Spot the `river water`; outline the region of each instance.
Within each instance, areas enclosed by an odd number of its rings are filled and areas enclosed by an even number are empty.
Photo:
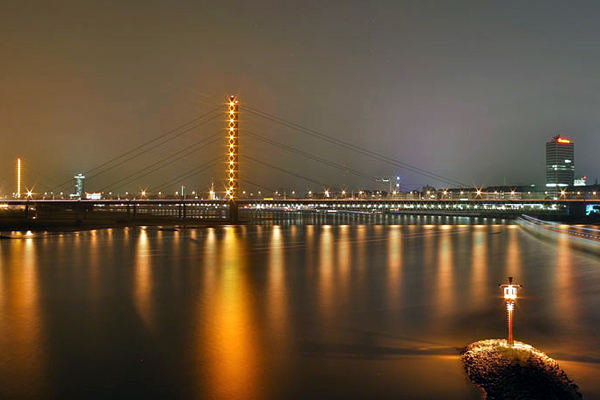
[[[14,240],[0,240],[0,398],[95,398],[126,397],[234,399],[480,399],[482,393],[466,379],[457,350],[472,341],[505,336],[505,309],[497,285],[511,275],[524,285],[516,308],[515,337],[553,355],[580,386],[587,399],[600,397],[600,260],[572,249],[567,238],[547,243],[531,236],[517,225],[454,218],[452,225],[435,218],[412,220],[399,218],[380,225],[281,223],[175,230],[148,228],[107,229],[74,233],[24,235]]]

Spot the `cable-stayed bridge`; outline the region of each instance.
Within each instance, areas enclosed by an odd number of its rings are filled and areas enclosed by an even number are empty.
[[[48,187],[43,194],[17,191],[12,199],[0,200],[0,207],[8,209],[19,208],[24,219],[53,218],[59,215],[79,221],[109,217],[125,221],[156,220],[208,220],[233,221],[263,217],[267,215],[296,213],[379,214],[422,214],[509,217],[522,214],[545,216],[583,216],[590,207],[596,207],[599,202],[594,199],[569,199],[563,194],[553,198],[525,198],[514,194],[487,199],[481,191],[455,179],[409,164],[391,156],[285,119],[248,105],[242,106],[236,96],[229,96],[225,106],[215,107],[193,119],[131,148],[85,172],[86,185],[96,193],[92,200],[83,193],[77,199],[67,193],[73,179]],[[281,128],[317,143],[310,149],[326,146],[350,157],[358,157],[403,173],[408,173],[449,188],[460,189],[460,196],[415,196],[412,191],[415,187],[391,178],[384,179],[331,157],[320,155],[318,151],[302,149],[286,138],[277,140],[262,132],[273,130],[254,127],[242,130],[243,139],[240,143],[240,114]],[[285,163],[272,161],[274,149],[288,157],[302,158],[309,165],[317,165],[320,171],[334,171],[340,176],[368,186],[380,180],[389,183],[389,189],[375,192],[369,196],[356,188],[348,188],[347,184],[327,184],[320,181],[323,174],[310,175],[307,169],[289,168]],[[305,182],[309,189],[297,191],[289,188],[278,190],[257,182],[253,171],[261,169]],[[210,172],[222,175],[216,189],[211,185],[208,191],[184,191],[187,184]],[[150,188],[123,192],[123,188],[134,186],[142,188],[144,180],[160,176],[178,163],[193,167],[183,171],[178,166],[176,175],[165,177],[163,182]],[[198,129],[205,131],[190,144],[178,145],[174,150],[168,147],[184,137],[197,134]],[[21,163],[19,159],[17,187],[21,188]],[[214,130],[206,129],[213,121],[222,126]],[[258,151],[246,151],[254,144],[259,144]],[[223,114],[225,114],[225,130],[223,134]],[[205,188],[210,185],[205,176]]]

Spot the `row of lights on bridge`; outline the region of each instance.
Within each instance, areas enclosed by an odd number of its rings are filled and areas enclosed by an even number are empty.
[[[36,194],[30,189],[26,189],[25,193],[13,192],[13,197],[19,198],[23,197],[28,198],[33,198]],[[224,192],[227,199],[233,199],[238,187],[230,187]],[[330,190],[326,189],[322,193],[324,198],[332,198],[333,194]],[[153,195],[146,190],[142,190],[138,194],[143,198]],[[216,196],[216,192],[212,189],[208,191],[208,198],[213,200]],[[481,197],[485,193],[480,190],[472,192],[476,197]],[[277,196],[286,195],[286,192],[274,191],[272,195]],[[560,198],[566,198],[568,193],[562,189],[560,193]],[[240,193],[243,195],[249,194],[254,197],[254,192],[248,192],[244,190]],[[42,196],[54,196],[54,192],[44,192]],[[316,194],[316,193],[311,190],[307,191],[308,198]],[[340,195],[344,198],[348,194],[346,190],[340,191]],[[177,197],[181,196],[180,191],[176,191],[172,194]],[[193,191],[190,194],[195,197],[201,192]],[[358,191],[357,193],[359,197],[364,195],[365,191]],[[426,191],[427,197],[433,196],[431,191]],[[296,191],[294,190],[289,192],[292,196],[296,196]],[[166,193],[160,192],[156,193],[156,195],[161,196],[166,195]],[[135,195],[135,193],[125,192],[125,196]],[[448,192],[443,190],[442,195],[444,196],[448,196]],[[510,191],[511,196],[515,196],[518,192]],[[64,196],[65,192],[60,192],[58,196]],[[393,190],[392,195],[396,195],[399,193]],[[257,195],[262,195],[262,191],[257,191]],[[112,196],[114,192],[108,192],[107,195]],[[593,191],[592,195],[596,196],[597,192]],[[464,196],[464,190],[459,193]],[[579,191],[575,194],[582,195]],[[496,190],[493,194],[499,194]],[[543,192],[547,195],[549,192]],[[355,192],[352,192],[353,197]],[[375,192],[378,194],[381,192]]]

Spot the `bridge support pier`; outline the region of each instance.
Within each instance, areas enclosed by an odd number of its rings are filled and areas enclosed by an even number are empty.
[[[574,218],[584,218],[586,215],[586,204],[568,204],[568,210],[569,216],[570,216]]]
[[[78,202],[73,208],[73,212],[75,216],[75,220],[76,224],[81,224],[83,219],[82,216],[83,212],[83,208]]]
[[[238,218],[238,205],[236,201],[232,199],[228,203],[228,218],[229,222],[233,223],[237,223],[239,219]]]

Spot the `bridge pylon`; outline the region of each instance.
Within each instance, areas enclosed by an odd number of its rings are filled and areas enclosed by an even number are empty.
[[[234,95],[230,95],[228,98],[227,111],[227,122],[226,126],[227,132],[227,143],[226,188],[226,198],[233,201],[238,198],[239,193],[238,189],[239,177],[238,139],[239,138],[238,119],[239,114],[238,113],[239,99]]]

